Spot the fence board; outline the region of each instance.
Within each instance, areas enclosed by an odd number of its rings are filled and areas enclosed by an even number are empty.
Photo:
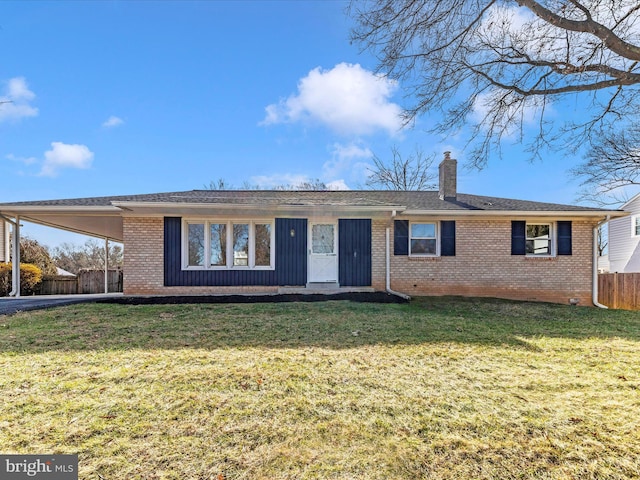
[[[76,294],[93,294],[104,293],[104,270],[81,270],[76,277],[62,276],[51,277],[43,280],[40,285],[37,293],[43,295]],[[108,292],[123,292],[123,279],[122,270],[114,270],[108,271]]]
[[[37,294],[42,295],[52,295],[77,294],[77,278],[70,276],[56,276],[54,277],[50,277],[43,279],[37,290]]]
[[[608,274],[600,274],[598,277],[598,301],[602,304],[614,309],[640,310],[640,273],[612,273]]]

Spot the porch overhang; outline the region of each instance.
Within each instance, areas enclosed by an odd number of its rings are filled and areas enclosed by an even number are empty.
[[[122,212],[119,208],[112,206],[86,207],[74,207],[48,206],[44,207],[32,206],[13,206],[8,208],[0,210],[0,214],[6,217],[19,218],[24,221],[85,235],[107,239],[119,242],[123,242],[123,231]]]

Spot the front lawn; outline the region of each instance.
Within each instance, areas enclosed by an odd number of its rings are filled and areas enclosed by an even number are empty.
[[[338,302],[316,303],[133,306],[88,304],[0,317],[0,453],[79,453],[81,479],[226,479],[619,479],[640,477],[640,313],[480,299],[420,298],[408,305]]]

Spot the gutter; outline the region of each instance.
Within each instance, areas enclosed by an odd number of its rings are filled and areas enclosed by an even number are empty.
[[[618,210],[601,211],[595,210],[542,210],[538,211],[532,210],[525,211],[521,210],[462,210],[458,209],[454,210],[406,210],[402,211],[402,216],[411,216],[416,215],[438,217],[497,217],[504,218],[505,216],[514,217],[573,217],[577,218],[584,217],[600,217],[604,214],[613,217],[622,217],[630,215],[630,213]]]
[[[388,225],[386,228],[386,242],[385,246],[386,250],[386,283],[385,288],[386,292],[393,295],[398,296],[407,300],[411,300],[411,296],[392,290],[390,287],[390,228]]]
[[[598,302],[598,260],[597,237],[597,230],[602,226],[610,221],[611,217],[612,216],[608,215],[594,227],[593,232],[593,258],[592,265],[593,263],[592,273],[593,277],[592,282],[592,301],[595,306],[604,309],[610,308]]]

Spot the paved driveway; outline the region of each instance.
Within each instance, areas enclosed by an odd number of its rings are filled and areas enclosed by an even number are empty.
[[[13,314],[19,311],[25,311],[42,309],[65,305],[80,303],[93,302],[102,299],[116,297],[121,297],[123,293],[113,293],[110,294],[74,295],[31,296],[14,298],[6,297],[0,297],[0,315],[8,315]]]

